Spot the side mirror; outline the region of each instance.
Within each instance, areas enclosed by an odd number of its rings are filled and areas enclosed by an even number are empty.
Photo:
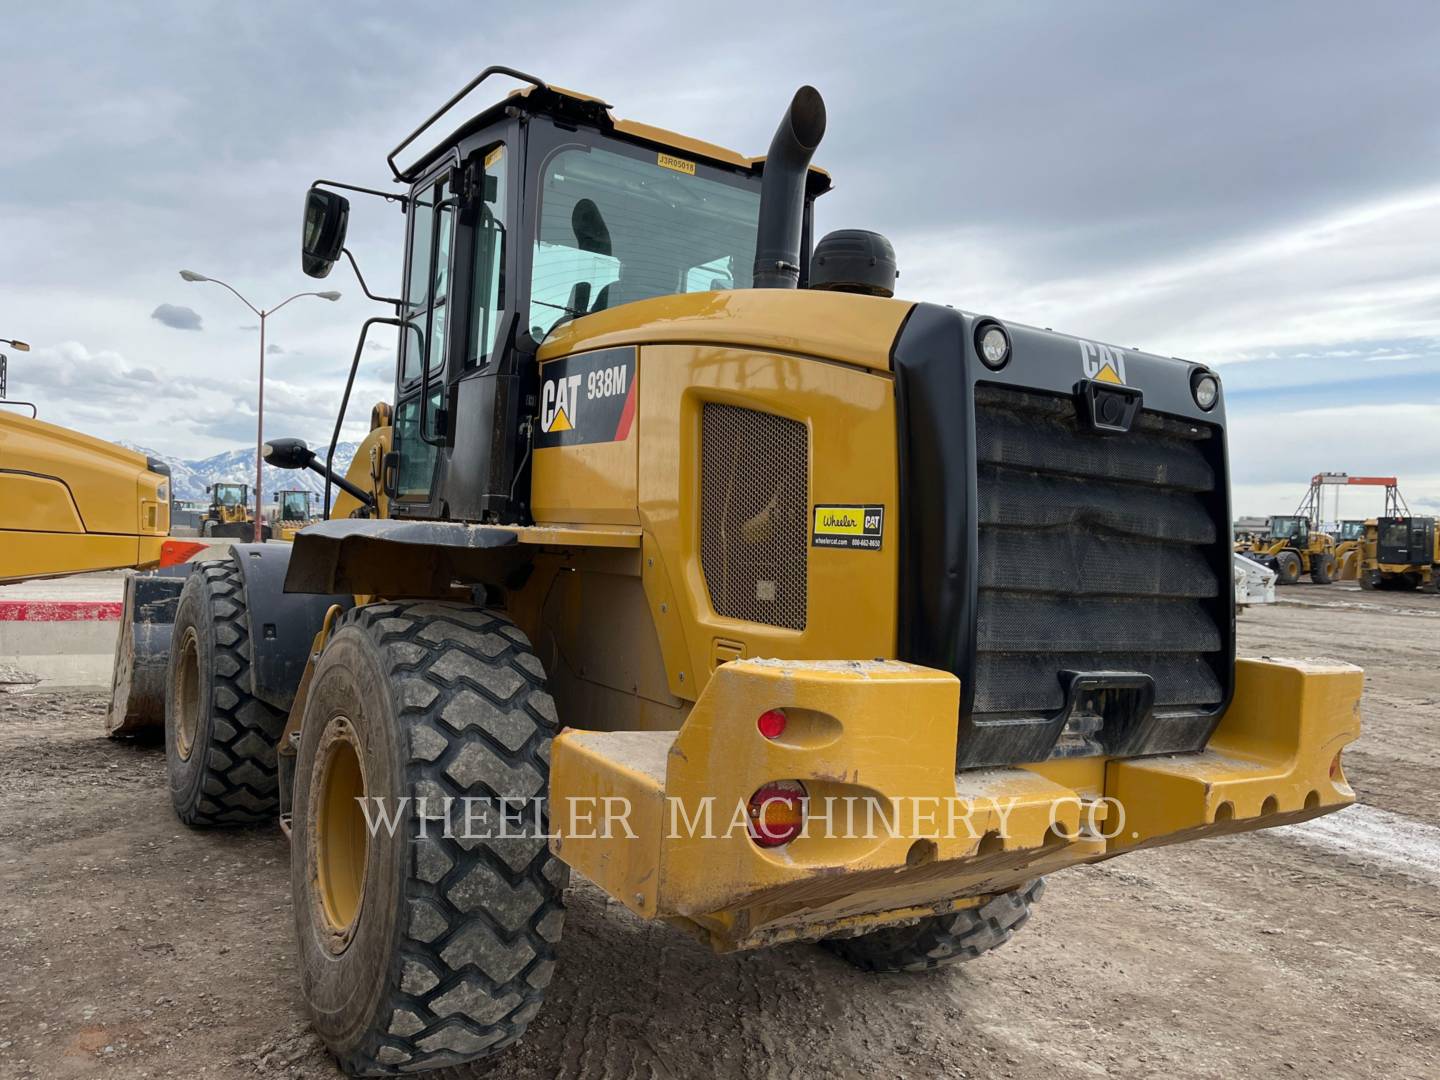
[[[302,232],[302,270],[306,275],[319,279],[325,278],[341,255],[348,225],[349,203],[345,197],[333,191],[312,187],[307,191]]]
[[[303,440],[292,438],[272,439],[263,445],[263,458],[265,462],[276,468],[291,470],[308,468],[315,456]]]

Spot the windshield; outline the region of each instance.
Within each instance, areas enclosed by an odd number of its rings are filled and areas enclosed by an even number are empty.
[[[1396,548],[1403,549],[1408,547],[1410,536],[1409,522],[1402,520],[1385,523],[1381,529],[1380,544],[1387,548]]]
[[[302,491],[288,491],[282,493],[281,514],[283,520],[306,520],[308,516],[308,492]]]
[[[1363,520],[1347,520],[1342,523],[1340,539],[1343,541],[1363,539],[1365,530]]]
[[[237,485],[217,485],[215,491],[216,501],[226,506],[236,506],[244,502],[244,487]]]
[[[1282,539],[1302,535],[1301,524],[1302,519],[1291,517],[1276,517],[1271,519],[1271,535],[1273,539]]]
[[[538,237],[535,244],[529,323],[538,341],[561,319],[603,310],[631,301],[672,294],[749,287],[756,243],[760,188],[729,184],[697,175],[694,163],[663,154],[637,158],[598,148],[572,147],[558,152],[545,167]]]

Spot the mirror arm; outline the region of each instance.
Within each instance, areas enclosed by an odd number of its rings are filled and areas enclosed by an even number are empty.
[[[411,200],[407,195],[373,189],[325,179],[318,179],[312,183],[311,187],[327,187],[367,194],[381,198],[388,202],[398,202],[402,210],[407,210]]]
[[[348,248],[342,247],[342,254],[346,256],[365,296],[372,300],[392,305],[399,313],[402,303],[401,299],[380,296],[373,294],[369,289],[356,260]]]
[[[339,488],[373,510],[376,506],[376,498],[370,493],[365,491],[345,478],[331,471],[328,465],[322,465],[312,456],[307,468],[326,479],[328,485],[332,483]]]

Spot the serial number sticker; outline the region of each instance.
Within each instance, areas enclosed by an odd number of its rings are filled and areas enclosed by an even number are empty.
[[[884,505],[850,504],[815,505],[813,515],[812,546],[871,550],[880,550],[883,541]]]
[[[690,175],[696,175],[696,166],[694,162],[664,153],[658,153],[657,162],[662,167]]]

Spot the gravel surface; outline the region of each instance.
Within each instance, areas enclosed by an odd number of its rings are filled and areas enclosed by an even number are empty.
[[[923,976],[865,976],[811,945],[719,958],[668,927],[644,925],[583,881],[573,885],[560,966],[546,1006],[524,1042],[463,1075],[501,1077],[1165,1077],[1440,1077],[1440,885],[1425,858],[1372,858],[1354,837],[1393,829],[1406,851],[1440,837],[1435,764],[1440,751],[1440,596],[1366,593],[1339,585],[1281,589],[1282,603],[1241,616],[1241,654],[1338,657],[1366,667],[1365,736],[1346,757],[1347,771],[1373,814],[1324,819],[1340,840],[1286,830],[1182,845],[1057,874],[1027,927],[1006,947],[968,966]],[[101,735],[102,695],[33,692],[0,693],[0,1077],[332,1077],[338,1075],[307,1025],[293,970],[286,845],[277,829],[199,834],[179,826],[169,807],[160,747],[110,742]]]

